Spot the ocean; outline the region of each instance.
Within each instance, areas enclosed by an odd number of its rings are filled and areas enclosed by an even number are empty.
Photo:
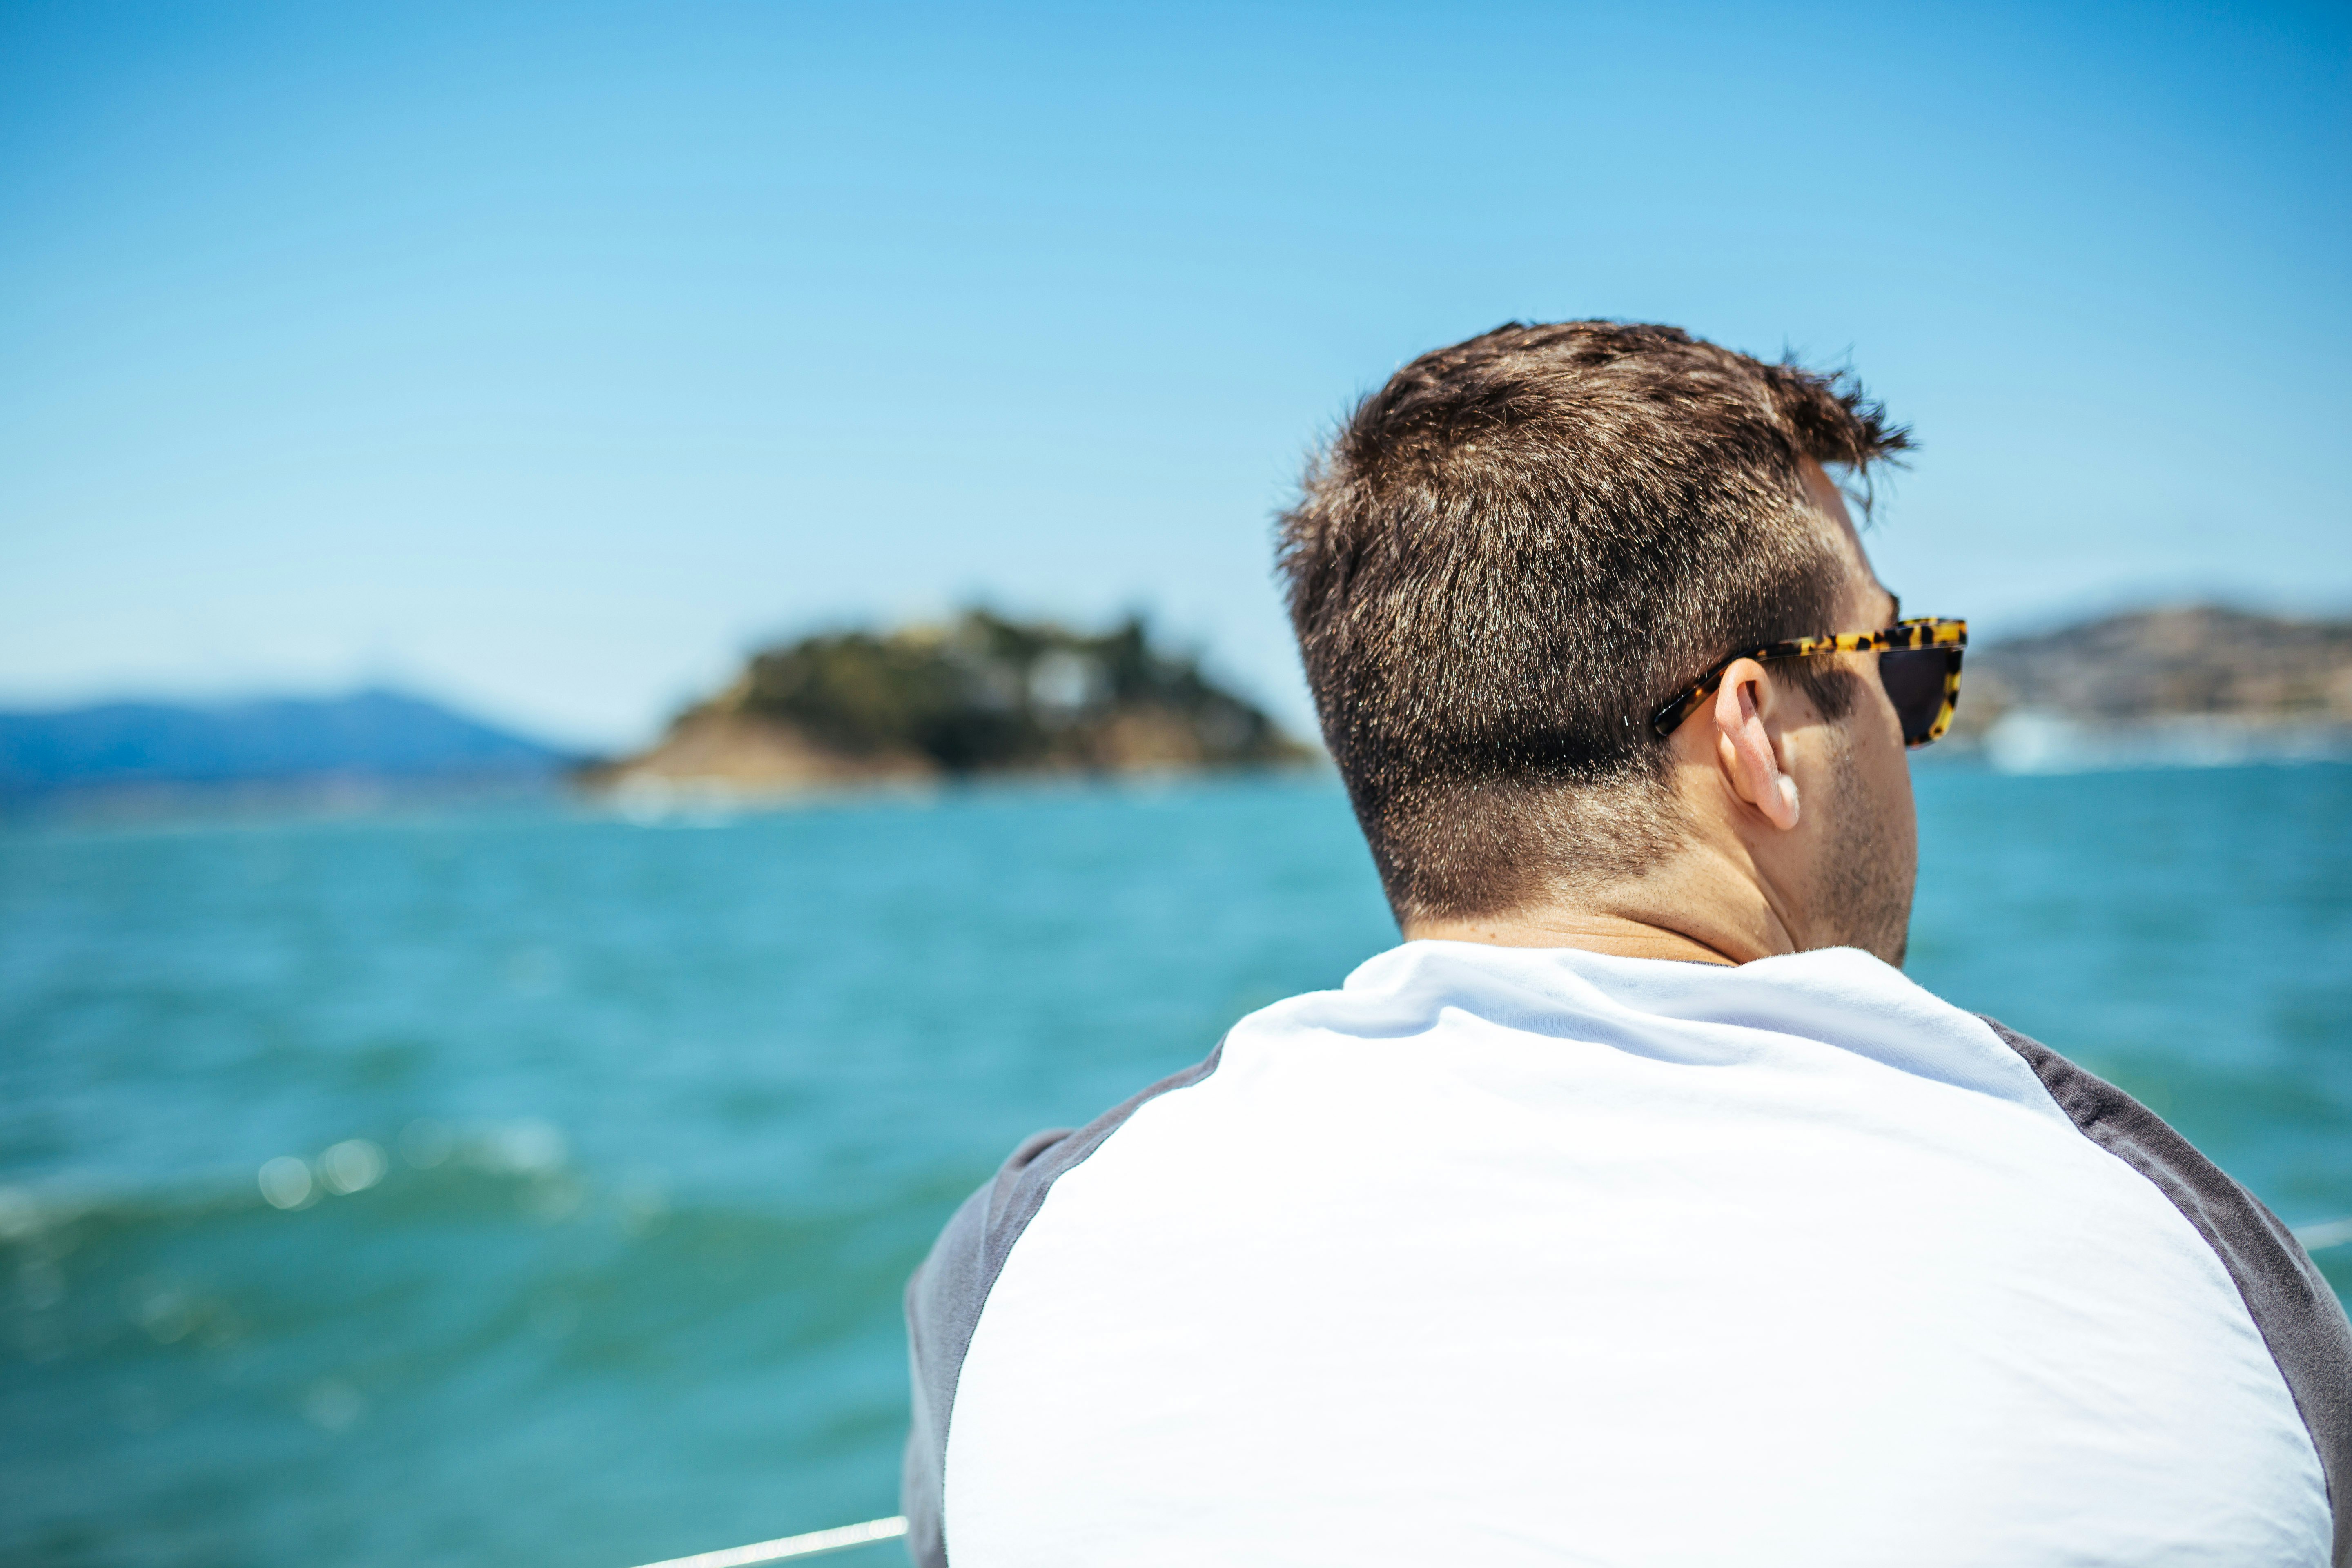
[[[898,1294],[946,1215],[1028,1131],[1077,1122],[1205,1053],[1235,1017],[1287,994],[1330,986],[1396,938],[1341,793],[1327,777],[1020,786],[646,822],[550,805],[364,818],[0,830],[0,1563],[263,1568],[521,1564],[610,1568],[893,1513],[906,1386]],[[1924,859],[1909,971],[1929,988],[2040,1037],[2146,1099],[2294,1225],[2352,1216],[2352,767],[2339,763],[2019,776],[1927,758],[1918,769]],[[2318,1254],[2339,1292],[2352,1287],[2351,1244]],[[851,1565],[904,1560],[889,1542],[825,1560]]]

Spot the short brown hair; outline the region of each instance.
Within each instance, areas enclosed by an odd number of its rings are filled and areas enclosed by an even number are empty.
[[[1646,722],[1654,707],[1733,647],[1831,631],[1838,572],[1802,487],[1802,458],[1859,470],[1911,443],[1849,379],[1755,360],[1664,326],[1593,321],[1506,326],[1414,361],[1360,404],[1308,468],[1298,503],[1280,519],[1279,567],[1321,723],[1398,917],[1469,916],[1512,908],[1544,884],[1586,885],[1641,869],[1674,843],[1677,827],[1662,742]]]

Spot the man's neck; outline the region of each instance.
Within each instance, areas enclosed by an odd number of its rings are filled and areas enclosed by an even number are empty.
[[[1474,916],[1416,918],[1404,923],[1407,940],[1451,940],[1504,946],[1574,948],[1618,956],[1675,960],[1730,965],[1799,950],[1772,900],[1747,868],[1728,857],[1697,848],[1633,882],[1577,897],[1547,899],[1511,910]]]
[[[1538,910],[1461,920],[1413,921],[1403,928],[1408,940],[1456,941],[1512,947],[1573,948],[1617,956],[1684,961],[1728,965],[1742,962],[1687,933],[1636,920],[1584,911]]]

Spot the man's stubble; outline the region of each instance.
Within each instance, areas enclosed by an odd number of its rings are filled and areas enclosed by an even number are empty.
[[[1916,867],[1916,826],[1909,812],[1897,812],[1872,787],[1853,763],[1850,736],[1841,725],[1834,743],[1832,798],[1819,804],[1827,809],[1828,831],[1814,889],[1815,919],[1807,946],[1814,948],[1845,945],[1861,948],[1900,968],[1905,961]]]

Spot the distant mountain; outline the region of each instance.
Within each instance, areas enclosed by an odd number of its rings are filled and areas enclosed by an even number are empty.
[[[332,784],[404,785],[510,784],[551,782],[575,761],[540,742],[478,722],[422,700],[380,689],[332,700],[272,700],[201,706],[124,701],[58,710],[0,712],[0,801],[21,803],[67,796]]]
[[[2121,613],[2043,634],[1990,644],[1967,655],[1967,689],[1979,726],[2005,710],[2029,708],[2092,721],[2132,721],[2170,717],[2226,715],[2284,721],[2352,723],[2352,621],[2286,620],[2210,605]]]
[[[2122,766],[2195,765],[2352,755],[2352,621],[2287,619],[2210,605],[2130,611],[2032,636],[1989,643],[1969,651],[1952,738],[1963,746],[1980,745],[1996,765],[2024,772]]]
[[[816,636],[756,654],[730,689],[682,713],[656,746],[592,774],[592,784],[635,793],[694,792],[757,795],[983,773],[1191,770],[1298,763],[1313,755],[1251,702],[1213,684],[1192,658],[1153,646],[1139,620],[1096,636],[972,610],[946,625]]]

